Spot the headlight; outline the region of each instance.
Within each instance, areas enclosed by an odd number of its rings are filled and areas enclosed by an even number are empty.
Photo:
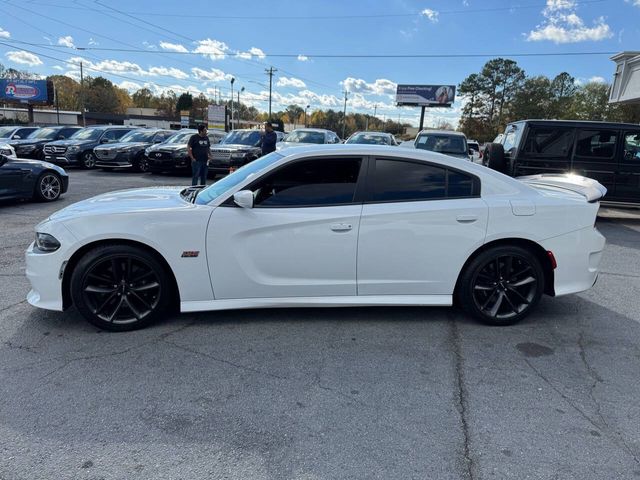
[[[127,152],[132,150],[136,148],[135,146],[127,146],[123,147],[120,147],[118,150],[118,152]]]
[[[150,152],[150,148],[146,148],[144,151],[144,155],[147,156],[148,156]]]
[[[35,236],[35,244],[37,249],[46,252],[53,252],[59,249],[61,245],[57,239],[50,234],[42,233],[37,232]]]
[[[75,152],[80,150],[80,146],[76,145],[73,145],[68,148],[69,153],[70,152]]]

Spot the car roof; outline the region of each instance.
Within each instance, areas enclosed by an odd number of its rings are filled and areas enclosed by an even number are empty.
[[[510,123],[507,125],[527,124],[553,126],[584,127],[589,127],[600,128],[604,127],[611,128],[638,128],[639,124],[624,123],[601,121],[575,120],[564,120],[542,119],[528,119]]]
[[[302,131],[315,132],[324,133],[329,132],[334,133],[336,133],[332,131],[327,129],[315,128],[297,128],[299,129],[295,129],[290,132],[291,133],[298,131]]]
[[[364,134],[369,135],[390,136],[393,135],[387,132],[371,131],[357,131],[359,132],[354,132],[352,135]]]
[[[418,132],[417,136],[421,135],[422,134],[445,134],[449,135],[462,136],[466,137],[464,133],[456,131],[449,130],[435,129],[425,129]]]

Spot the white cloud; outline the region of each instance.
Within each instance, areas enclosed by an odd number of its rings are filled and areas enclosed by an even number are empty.
[[[157,50],[157,46],[154,44],[150,43],[147,41],[143,41],[142,43],[147,49],[152,50]]]
[[[71,48],[75,48],[73,37],[69,35],[66,36],[58,38],[57,44],[63,46]]]
[[[551,41],[557,44],[568,43],[576,43],[586,41],[598,41],[612,37],[613,33],[603,17],[599,17],[593,21],[593,26],[587,26],[581,17],[576,14],[576,0],[547,0],[546,6],[542,12],[545,19],[542,24],[538,25],[535,30],[530,31],[526,36],[527,41]]]
[[[183,79],[190,78],[188,74],[181,70],[173,67],[168,68],[166,67],[151,67],[149,70],[149,74],[154,76],[156,75],[173,77],[177,79]]]
[[[164,50],[166,50],[176,52],[180,52],[184,53],[188,52],[187,48],[180,44],[175,44],[167,42],[161,41],[159,45]]]
[[[368,83],[362,79],[358,79],[351,77],[349,77],[340,83],[350,92],[374,95],[395,95],[397,84],[391,80],[385,79],[377,79],[372,83]]]
[[[198,47],[192,52],[199,53],[213,60],[224,59],[229,48],[225,43],[217,40],[208,39],[197,41]]]
[[[62,66],[56,65],[52,67],[55,70],[60,71],[64,71],[64,68]]]
[[[124,81],[119,84],[118,83],[118,87],[126,90],[131,93],[143,88],[141,84],[135,82],[129,81]]]
[[[640,0],[624,0],[628,3],[630,3],[634,6],[640,7]]]
[[[606,83],[606,79],[600,76],[594,76],[590,78],[589,78],[588,82],[591,83]]]
[[[252,47],[249,51],[245,52],[238,51],[235,56],[242,59],[250,59],[255,56],[256,57],[262,59],[266,58],[266,54],[260,49],[256,47]]]
[[[40,58],[36,55],[28,52],[22,51],[8,51],[5,55],[8,59],[16,63],[25,65],[32,66],[42,65],[43,63]]]
[[[439,16],[439,12],[428,8],[423,10],[420,13],[430,21],[434,23],[438,22]]]
[[[11,35],[10,32],[9,32],[5,30],[1,27],[0,28],[0,38],[6,38],[4,39],[10,38]]]
[[[100,44],[94,39],[92,38],[89,38],[88,45],[92,46],[96,46]]]
[[[212,81],[216,82],[221,81],[226,81],[231,79],[232,75],[226,73],[221,70],[212,68],[211,70],[205,70],[194,66],[191,70],[195,78],[199,80],[206,81]]]
[[[302,61],[300,62],[305,62],[309,60],[310,59],[306,56],[301,54],[299,54],[297,58],[297,60]]]
[[[305,88],[306,84],[301,80],[293,77],[287,78],[289,77],[280,77],[278,80],[276,85],[280,87],[286,87]]]

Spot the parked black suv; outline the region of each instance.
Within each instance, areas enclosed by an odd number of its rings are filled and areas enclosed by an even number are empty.
[[[91,126],[78,131],[70,138],[66,140],[60,140],[44,145],[45,160],[54,163],[58,163],[66,165],[78,165],[83,168],[95,168],[96,160],[93,150],[96,146],[106,143],[113,143],[117,141],[128,132],[136,128],[132,126]]]
[[[20,158],[27,158],[43,160],[45,156],[43,150],[44,145],[53,141],[66,139],[70,137],[83,127],[76,126],[54,126],[50,127],[42,127],[32,132],[27,138],[19,140],[12,140],[7,142],[16,149],[16,155]]]
[[[95,147],[93,151],[96,157],[96,166],[108,170],[115,168],[131,168],[135,171],[147,172],[148,168],[148,163],[144,153],[146,148],[154,144],[158,144],[163,142],[176,133],[170,130],[156,129],[139,129],[131,131],[125,135],[116,143],[109,143]]]
[[[150,147],[146,149],[145,154],[148,164],[148,170],[153,173],[157,173],[165,171],[181,171],[191,174],[191,161],[188,156],[187,149],[187,145],[190,138],[198,131],[194,129],[183,129],[178,131],[171,137],[164,142]],[[207,135],[211,144],[219,142],[221,136],[225,133],[214,130],[210,130]]]
[[[210,147],[214,158],[208,161],[209,171],[215,174],[227,174],[232,169],[238,168],[254,160],[262,155],[261,146],[261,133],[259,130],[241,129],[231,131],[218,145]]]
[[[488,144],[482,162],[492,168],[512,176],[521,176],[544,173],[573,173],[595,179],[608,188],[604,203],[627,205],[640,205],[640,125],[604,122],[540,120],[525,120],[509,124],[499,142]]]

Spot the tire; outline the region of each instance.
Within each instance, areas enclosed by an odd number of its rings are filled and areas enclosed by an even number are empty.
[[[502,144],[496,143],[490,143],[486,148],[483,163],[490,168],[494,170],[498,171],[502,173],[506,173],[507,167],[504,154],[504,148]]]
[[[134,171],[143,172],[141,173],[146,173],[150,171],[149,164],[147,159],[144,155],[140,155],[136,163],[134,163]]]
[[[503,326],[515,324],[523,319],[535,308],[544,290],[544,271],[537,257],[527,249],[517,246],[496,246],[482,252],[469,263],[462,274],[458,290],[458,301],[469,314],[483,323],[495,326]]]
[[[91,169],[95,168],[96,160],[96,158],[92,151],[87,151],[82,154],[80,164],[81,168],[87,169]]]
[[[46,171],[39,176],[34,187],[34,198],[43,202],[51,202],[57,200],[62,193],[62,180],[58,174],[50,171]]]
[[[130,331],[146,327],[162,316],[169,308],[171,284],[168,274],[162,264],[151,254],[142,248],[126,245],[107,245],[95,248],[84,255],[74,269],[71,279],[71,294],[73,302],[87,321],[99,328],[110,331]]]

